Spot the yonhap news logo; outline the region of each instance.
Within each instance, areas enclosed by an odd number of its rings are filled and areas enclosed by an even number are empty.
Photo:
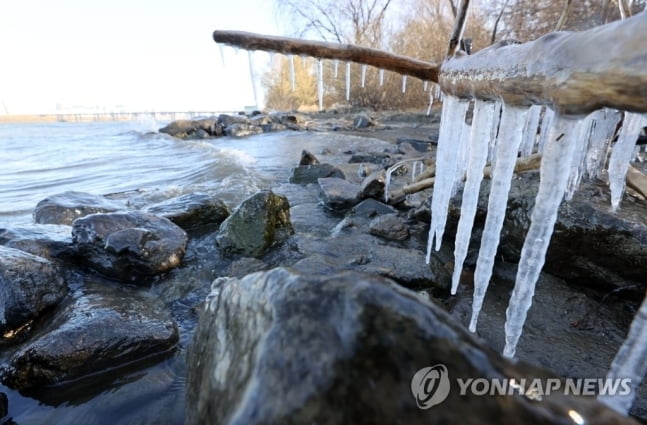
[[[450,393],[452,384],[456,384],[459,396],[484,396],[521,395],[531,400],[540,401],[551,394],[560,394],[568,396],[626,396],[632,393],[633,389],[630,378],[613,379],[597,378],[568,378],[564,379],[552,378],[543,379],[511,378],[457,378],[452,382],[447,367],[443,364],[436,365],[422,368],[415,373],[411,381],[411,390],[417,405],[421,409],[425,410],[440,404],[446,400]]]

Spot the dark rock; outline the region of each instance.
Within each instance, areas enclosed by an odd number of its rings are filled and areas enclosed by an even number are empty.
[[[358,128],[367,128],[374,125],[374,124],[373,120],[369,117],[365,115],[361,115],[356,117],[353,121],[353,127]]]
[[[474,338],[442,309],[386,279],[358,273],[316,276],[296,273],[285,268],[249,275],[242,279],[222,279],[215,282],[189,350],[187,421],[189,425],[211,423],[232,425],[277,424],[455,424],[572,424],[568,414],[571,410],[579,413],[587,424],[635,423],[619,416],[593,399],[556,395],[545,396],[540,403],[518,394],[507,396],[461,396],[456,383],[457,378],[544,378],[552,376],[541,370],[506,360]],[[412,388],[419,389],[412,380],[421,369],[437,365],[444,367],[442,382],[446,399],[429,410],[422,410],[417,405],[425,400],[412,396]]]
[[[187,236],[183,230],[168,219],[140,212],[95,214],[76,220],[73,225],[72,236],[83,261],[104,275],[122,280],[133,282],[143,277],[152,276],[166,272],[180,264],[186,248]]]
[[[147,208],[146,212],[167,218],[179,226],[187,230],[205,226],[219,226],[231,213],[223,201],[219,200],[208,194],[195,192],[183,195],[153,205]]]
[[[290,206],[286,197],[275,194],[271,191],[261,191],[244,201],[220,226],[220,232],[217,238],[217,243],[220,249],[228,255],[237,254],[252,257],[258,257],[262,255],[272,246],[281,242],[294,233],[290,219]]]
[[[4,418],[8,413],[8,399],[5,393],[4,392],[0,392],[0,419]]]
[[[386,174],[384,170],[379,170],[369,175],[362,181],[359,195],[360,199],[372,198],[379,199],[384,199],[385,184]]]
[[[372,199],[366,199],[361,202],[352,208],[348,216],[360,216],[368,218],[372,218],[379,215],[395,213],[398,211],[391,206],[383,203],[379,201]]]
[[[46,310],[53,307],[59,303],[67,293],[68,289],[62,273],[58,266],[47,260],[16,249],[0,246],[0,334],[2,342],[8,342],[18,336],[21,332],[26,331],[29,324]]]
[[[111,288],[105,285],[94,284],[84,287],[83,292],[58,311],[39,336],[23,346],[11,356],[8,365],[3,366],[0,373],[3,383],[22,392],[38,391],[43,386],[62,384],[92,374],[103,372],[115,373],[114,368],[157,354],[167,351],[178,342],[178,327],[163,305],[151,297],[138,294],[125,288]]]
[[[73,251],[72,240],[69,226],[65,225],[56,225],[48,224],[46,225],[37,224],[17,227],[9,229],[0,229],[0,245],[21,250],[37,256],[51,260],[69,258]]]
[[[205,118],[197,120],[177,120],[172,122],[159,130],[160,133],[164,133],[177,138],[188,140],[222,136],[223,132],[223,124],[216,118]]]
[[[250,123],[253,125],[258,126],[262,126],[271,124],[272,122],[269,116],[260,113],[250,118]]]
[[[306,150],[302,150],[301,157],[298,165],[301,166],[305,166],[319,164],[320,162],[316,157],[315,155],[310,152]]]
[[[115,201],[110,200],[103,196],[80,192],[68,191],[59,194],[53,195],[39,202],[36,206],[33,212],[33,216],[36,223],[43,224],[58,224],[71,225],[73,221],[77,218],[96,213],[104,213],[113,212],[125,209],[124,205]]]
[[[609,289],[634,285],[644,290],[647,283],[647,223],[644,218],[647,214],[647,203],[626,197],[616,214],[610,211],[608,189],[601,184],[587,183],[576,192],[572,200],[561,205],[544,266],[545,271],[573,283]],[[522,245],[530,223],[530,216],[533,208],[539,181],[537,172],[521,173],[512,183],[499,251],[507,261],[515,261],[519,258]],[[491,180],[484,180],[479,200],[479,210],[473,234],[473,239],[478,239],[483,226]],[[450,210],[453,226],[457,222],[460,210],[459,201],[455,200]]]
[[[233,137],[245,137],[251,135],[263,133],[263,129],[262,127],[249,124],[233,124],[225,127],[224,132],[225,135]]]
[[[184,139],[189,138],[199,127],[198,122],[191,120],[176,120],[161,128],[159,130],[160,133],[164,133],[177,138]]]
[[[423,140],[407,138],[398,138],[397,141],[398,150],[404,154],[413,154],[423,152],[429,152],[436,143],[435,143],[430,140]]]
[[[318,182],[321,189],[321,198],[324,206],[332,210],[342,211],[350,208],[359,202],[359,196],[360,185],[338,178],[332,177],[330,178],[319,178]]]
[[[349,163],[369,163],[378,165],[385,169],[395,164],[395,161],[389,153],[381,152],[372,152],[370,153],[358,153],[352,154],[351,158],[349,159]]]
[[[296,167],[293,171],[289,181],[296,184],[307,184],[316,183],[319,178],[336,177],[336,178],[345,179],[344,173],[338,168],[330,164],[324,163],[322,164],[305,165]]]
[[[376,274],[393,279],[403,286],[415,289],[429,289],[441,291],[446,291],[449,287],[451,279],[449,271],[434,251],[430,259],[430,264],[426,264],[425,252],[417,249],[405,248],[384,244],[381,240],[373,236],[360,233],[351,228],[351,231],[340,233],[323,241],[301,240],[299,244],[299,250],[307,257],[295,263],[292,267],[305,273],[333,273],[346,270],[353,270]]]
[[[404,220],[396,214],[386,214],[378,217],[371,221],[369,228],[371,234],[388,239],[397,240],[405,240],[409,235],[409,230]]]
[[[251,124],[250,119],[243,115],[235,115],[221,114],[218,118],[218,122],[226,128],[238,124],[243,124],[247,125]]]

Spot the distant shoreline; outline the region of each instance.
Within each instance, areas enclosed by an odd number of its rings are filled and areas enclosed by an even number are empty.
[[[5,123],[42,123],[65,122],[100,122],[123,121],[136,121],[144,119],[153,118],[159,121],[169,121],[181,119],[193,119],[199,117],[207,117],[221,114],[221,111],[199,111],[195,112],[130,112],[98,113],[87,113],[39,114],[18,114],[0,115],[0,124]]]

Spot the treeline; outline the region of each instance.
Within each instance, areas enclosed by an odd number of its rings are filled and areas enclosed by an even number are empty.
[[[446,53],[449,38],[454,22],[458,0],[275,0],[275,8],[282,18],[292,23],[294,31],[288,35],[303,38],[355,44],[381,49],[435,63],[441,63]],[[634,14],[644,10],[647,0],[501,0],[472,3],[464,38],[472,40],[472,51],[476,51],[499,41],[509,39],[528,41],[555,30],[582,30],[621,18],[618,2],[624,5],[625,14]],[[346,64],[325,60],[324,65],[324,109],[341,106],[392,109],[425,108],[430,99],[429,86],[422,81],[409,77],[404,85],[401,76],[388,71],[381,77],[379,70],[369,67],[363,72],[360,64],[351,64],[351,78],[350,97],[346,100]],[[263,78],[267,108],[279,110],[318,109],[316,59],[293,57],[294,79],[289,58],[275,58],[273,68]]]

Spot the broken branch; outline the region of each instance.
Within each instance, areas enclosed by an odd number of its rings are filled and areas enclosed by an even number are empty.
[[[360,63],[411,76],[427,81],[438,82],[439,66],[413,58],[394,54],[377,49],[370,48],[349,44],[342,44],[257,34],[239,31],[222,31],[216,30],[213,35],[214,42],[226,44],[242,48],[246,50],[257,50],[282,53],[283,54],[306,55],[318,58],[335,59]]]

